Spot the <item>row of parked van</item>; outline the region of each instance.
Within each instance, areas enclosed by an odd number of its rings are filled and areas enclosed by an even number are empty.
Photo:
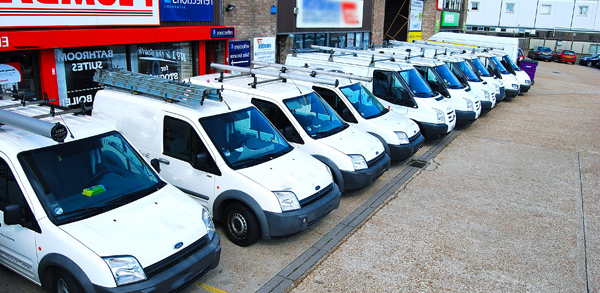
[[[93,79],[106,88],[96,93],[93,109],[68,109],[52,105],[49,100],[35,102],[0,100],[0,187],[0,212],[4,215],[0,227],[0,262],[48,291],[71,292],[127,292],[134,291],[165,292],[178,289],[219,264],[220,239],[212,221],[221,222],[228,239],[239,246],[251,245],[260,239],[287,236],[303,231],[338,207],[342,193],[368,186],[390,168],[390,160],[407,160],[423,146],[425,136],[434,138],[450,133],[457,123],[472,123],[485,111],[490,111],[505,96],[515,96],[528,89],[528,84],[510,75],[511,59],[498,52],[459,52],[452,46],[397,43],[394,47],[373,51],[359,51],[320,47],[328,53],[311,52],[289,55],[285,65],[257,63],[253,69],[216,64],[210,66],[221,71],[235,71],[242,74],[220,73],[190,78],[185,84],[121,70],[98,71]],[[43,109],[29,103],[45,104],[53,109],[47,116]]]

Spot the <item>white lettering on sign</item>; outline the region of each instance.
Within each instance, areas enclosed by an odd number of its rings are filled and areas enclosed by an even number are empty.
[[[9,40],[7,36],[4,36],[0,37],[0,47],[9,47]]]
[[[75,61],[95,59],[106,59],[114,57],[112,50],[98,50],[96,51],[87,51],[77,52],[61,53],[56,55],[56,60],[60,62],[69,61]]]
[[[103,68],[102,61],[94,61],[96,62],[91,62],[73,63],[72,66],[72,71],[86,71],[91,70],[102,69]]]

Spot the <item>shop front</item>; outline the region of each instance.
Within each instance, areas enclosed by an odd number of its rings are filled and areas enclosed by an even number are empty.
[[[3,96],[22,96],[28,99],[41,99],[46,96],[58,105],[71,106],[84,102],[90,105],[99,86],[92,78],[96,70],[119,68],[160,77],[176,81],[209,72],[211,62],[225,62],[215,58],[213,47],[226,47],[222,44],[235,36],[234,28],[221,25],[221,1],[195,1],[192,8],[190,1],[174,1],[178,5],[161,6],[160,16],[157,1],[134,1],[126,0],[114,1],[58,2],[34,0],[30,2],[5,0],[0,2],[0,8],[5,10],[0,19],[0,89]]]

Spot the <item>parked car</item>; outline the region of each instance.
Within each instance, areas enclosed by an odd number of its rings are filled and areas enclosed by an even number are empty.
[[[549,47],[537,46],[528,52],[528,58],[535,60],[542,60],[551,61],[553,56],[553,52],[552,51]]]
[[[572,51],[563,49],[553,55],[552,59],[553,61],[571,63],[571,64],[575,64],[576,60],[576,54]]]
[[[517,65],[520,65],[520,63],[524,58],[524,53],[521,48],[518,48],[517,57]]]
[[[580,65],[588,66],[589,67],[598,66],[600,58],[600,54],[593,54],[595,55],[588,56],[584,56],[580,57],[579,62]]]

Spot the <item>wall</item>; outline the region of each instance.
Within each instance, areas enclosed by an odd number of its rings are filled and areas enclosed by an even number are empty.
[[[270,13],[272,5],[277,4],[277,0],[229,0],[223,2],[223,9],[229,4],[235,5],[235,9],[229,12],[223,12],[223,21],[225,26],[234,26],[236,30],[236,34],[234,40],[248,40],[252,41],[256,37],[274,37],[276,34],[276,21],[277,15]]]
[[[425,40],[431,36],[435,33],[435,28],[436,20],[439,20],[441,17],[441,11],[436,10],[437,4],[437,0],[424,0],[423,14],[422,29],[422,37],[421,35],[422,40]],[[389,0],[392,1],[394,0]]]
[[[375,45],[383,43],[383,36],[385,13],[385,8],[386,0],[373,0],[373,16],[372,25],[371,44]],[[388,0],[391,1],[396,1],[394,0]]]

